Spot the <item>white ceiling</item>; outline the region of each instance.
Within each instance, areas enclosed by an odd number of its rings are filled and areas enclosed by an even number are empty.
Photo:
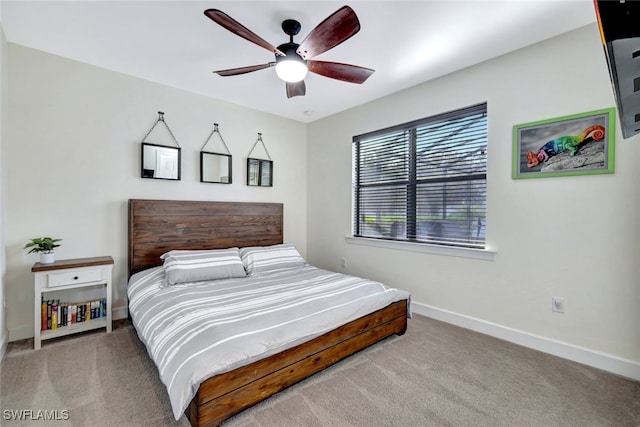
[[[424,1],[151,1],[52,1],[2,0],[0,14],[7,41],[126,74],[300,121],[310,122],[597,21],[592,0]],[[307,96],[287,99],[283,82],[278,79],[273,68],[233,77],[220,77],[211,71],[265,63],[275,60],[271,53],[229,32],[202,14],[208,8],[220,9],[275,46],[288,41],[280,22],[290,18],[302,22],[302,31],[293,40],[299,44],[314,27],[344,4],[349,4],[360,18],[361,30],[352,38],[313,59],[348,63],[374,69],[375,73],[362,85],[346,83],[309,73],[306,80]]]

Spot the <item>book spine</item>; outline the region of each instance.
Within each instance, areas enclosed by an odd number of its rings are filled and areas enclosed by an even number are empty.
[[[54,330],[58,328],[58,305],[56,301],[54,300],[52,304],[52,312],[51,321],[52,329],[54,329]]]
[[[52,329],[52,300],[48,300],[47,303],[47,329]]]
[[[41,330],[47,330],[47,302],[42,297],[41,308]]]

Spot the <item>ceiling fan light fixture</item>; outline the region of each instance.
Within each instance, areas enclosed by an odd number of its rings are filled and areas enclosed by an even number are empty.
[[[364,82],[375,70],[348,64],[313,60],[315,56],[319,55],[349,39],[360,30],[360,23],[353,9],[345,5],[329,16],[314,28],[300,44],[294,43],[293,38],[301,31],[301,24],[293,19],[287,19],[282,22],[282,29],[289,37],[289,42],[276,47],[260,37],[234,19],[218,9],[205,9],[205,15],[224,28],[241,37],[275,54],[275,61],[264,64],[214,71],[219,76],[234,76],[253,72],[275,66],[277,76],[286,82],[285,86],[287,98],[306,95],[306,86],[304,80],[308,72],[341,81],[360,84]]]
[[[280,79],[290,83],[302,81],[306,77],[308,70],[306,64],[300,60],[298,60],[286,57],[282,57],[276,64],[276,73]]]

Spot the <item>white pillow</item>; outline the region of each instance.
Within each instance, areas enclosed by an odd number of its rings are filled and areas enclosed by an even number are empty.
[[[163,261],[163,266],[169,284],[221,279],[244,277],[246,276],[246,272],[239,254],[239,249],[236,247],[233,248],[212,250],[173,250],[164,254],[160,257]]]
[[[260,273],[277,271],[286,269],[303,267],[307,264],[292,243],[285,243],[276,245],[255,247],[246,247],[240,249],[240,256],[248,275],[252,276]]]

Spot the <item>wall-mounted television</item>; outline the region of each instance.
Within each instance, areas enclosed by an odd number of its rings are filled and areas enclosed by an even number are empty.
[[[640,133],[640,1],[628,0],[594,0],[596,14],[613,88],[623,135],[625,139]]]

